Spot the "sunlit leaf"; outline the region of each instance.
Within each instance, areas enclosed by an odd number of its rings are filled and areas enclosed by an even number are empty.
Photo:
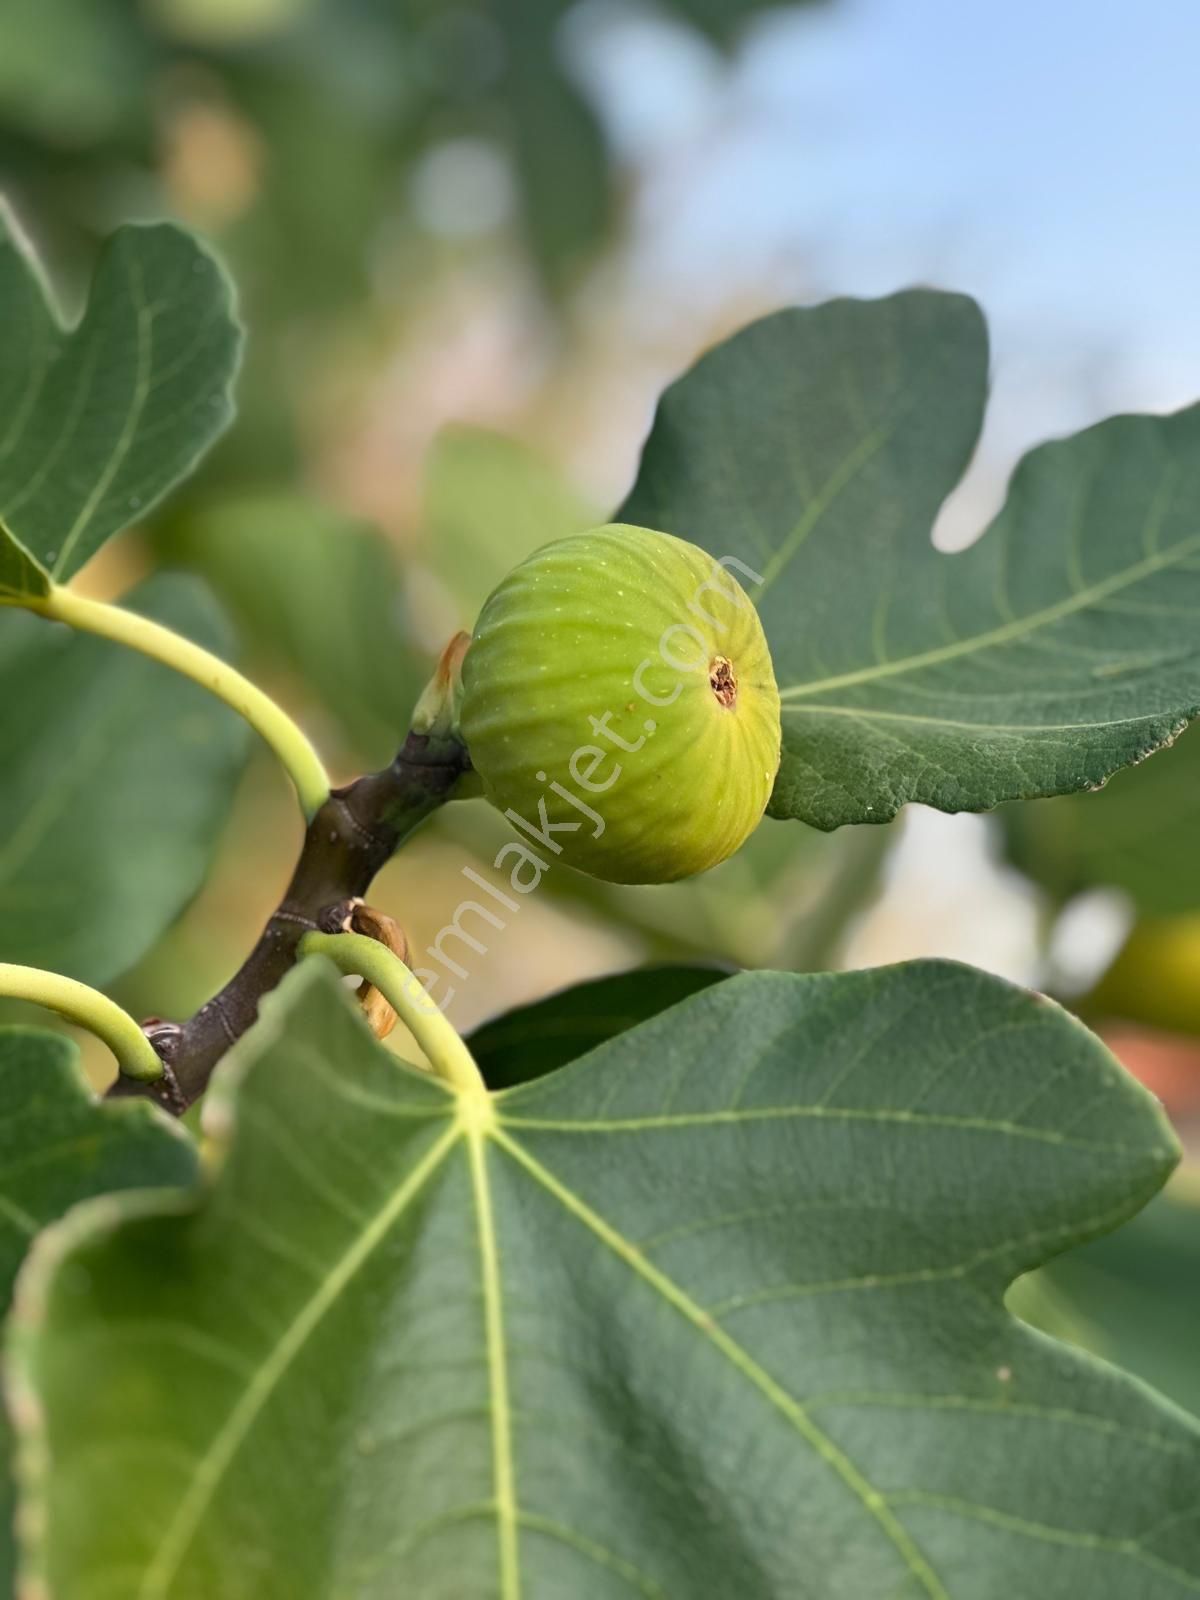
[[[842,300],[765,317],[706,356],[663,397],[623,519],[677,533],[753,570],[762,582],[741,574],[758,604],[771,644],[783,701],[784,757],[770,809],[824,827],[890,818],[905,802],[920,801],[948,811],[986,809],[1001,801],[1085,790],[1168,742],[1200,708],[1200,537],[1194,518],[1200,491],[1200,407],[1171,416],[1124,416],[1029,453],[1014,475],[1005,507],[977,544],[959,555],[938,553],[929,539],[936,512],[976,447],[988,370],[985,329],[977,306],[959,296],[914,290],[876,302]]]
[[[1013,1276],[1127,1218],[1158,1189],[1178,1152],[1159,1108],[1076,1022],[1048,1002],[963,967],[924,963],[841,976],[740,975],[705,990],[547,1077],[489,1100],[404,1069],[370,1037],[331,972],[302,970],[271,1002],[212,1107],[225,1158],[209,1192],[195,1202],[107,1204],[79,1214],[37,1246],[13,1360],[25,1429],[20,1460],[32,1523],[27,1580],[80,1600],[130,1593],[152,1600],[432,1597],[820,1596],[822,1600],[994,1600],[997,1594],[1171,1600],[1200,1586],[1200,1430],[1145,1388],[1016,1322],[1002,1304]]]

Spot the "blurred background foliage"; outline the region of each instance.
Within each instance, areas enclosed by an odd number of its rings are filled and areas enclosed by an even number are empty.
[[[166,566],[200,575],[235,622],[242,662],[304,722],[341,778],[389,760],[437,652],[513,562],[545,540],[604,519],[627,486],[657,391],[716,337],[774,305],[849,289],[874,293],[919,276],[997,298],[1002,354],[1008,306],[1027,292],[1018,255],[983,268],[967,247],[975,213],[915,209],[907,254],[846,246],[838,190],[857,136],[837,102],[839,15],[855,40],[898,37],[897,7],[852,0],[774,10],[756,0],[672,0],[657,7],[599,0],[8,0],[0,9],[0,191],[43,258],[65,306],[78,309],[99,239],[127,218],[174,217],[206,236],[231,265],[250,335],[237,424],[181,492],[84,571],[84,587],[112,598]],[[984,820],[915,813],[891,826],[820,835],[797,824],[766,824],[738,856],[704,879],[667,888],[623,889],[553,873],[461,985],[452,1015],[463,1030],[575,981],[651,963],[815,969],[932,954],[955,955],[1047,989],[1078,1010],[1167,1103],[1194,1157],[1200,1109],[1200,733],[1090,795],[1035,803]],[[1200,1408],[1195,1355],[1200,1304],[1200,1193],[1191,1168],[1143,1218],[1020,1288],[1021,1314],[1131,1366],[1185,1404]],[[136,1014],[187,1015],[232,972],[282,888],[299,842],[287,786],[254,750],[206,885],[164,938],[119,978],[113,993]],[[423,947],[463,898],[463,867],[483,868],[506,831],[480,801],[447,808],[382,875],[374,896]],[[951,544],[984,524],[1013,453],[1011,361],[998,367],[997,426],[938,535]],[[1061,337],[1049,354],[1078,384],[1048,411],[1045,381],[1021,414],[1061,429],[1115,408],[1103,347]],[[864,114],[857,207],[891,216],[893,122],[871,143]],[[739,154],[774,117],[788,179],[759,154],[758,187],[737,184]],[[925,99],[970,92],[966,45],[958,62],[929,56]],[[1020,184],[1042,155],[1012,139],[1010,168],[970,168],[966,186]],[[1172,404],[1176,388],[1138,377],[1120,403]],[[796,185],[819,197],[789,233],[779,227]],[[952,8],[935,4],[931,25],[953,38]],[[0,880],[0,928],[15,919]],[[1193,186],[1178,214],[1200,215]]]

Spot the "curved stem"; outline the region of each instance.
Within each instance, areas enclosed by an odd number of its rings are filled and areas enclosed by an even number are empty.
[[[122,1075],[146,1083],[156,1082],[164,1076],[163,1062],[135,1020],[105,995],[78,981],[34,968],[0,963],[0,995],[33,1002],[52,1010],[100,1038],[116,1056]]]
[[[359,933],[324,934],[319,932],[306,934],[300,944],[301,955],[326,955],[343,973],[358,975],[370,981],[388,1000],[426,1054],[437,1075],[459,1090],[476,1093],[487,1093],[478,1067],[459,1034],[429,999],[409,968],[383,944]]]
[[[331,783],[319,756],[295,722],[267,695],[221,659],[164,626],[123,608],[87,598],[63,586],[54,586],[48,596],[32,597],[23,604],[40,615],[132,648],[192,679],[225,702],[245,719],[274,751],[292,780],[306,818],[310,819],[329,797]]]

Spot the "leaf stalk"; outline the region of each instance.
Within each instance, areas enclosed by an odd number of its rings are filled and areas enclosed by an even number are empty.
[[[32,596],[22,602],[29,609],[46,618],[130,647],[184,675],[211,692],[244,718],[274,752],[293,782],[306,820],[310,820],[330,796],[330,781],[321,759],[298,725],[266,694],[226,662],[167,627],[118,606],[88,598],[57,584],[46,596]]]
[[[308,932],[300,942],[301,956],[324,955],[343,973],[365,978],[380,991],[396,1011],[426,1055],[436,1074],[457,1090],[480,1095],[487,1092],[477,1065],[458,1032],[432,1003],[411,970],[386,945],[363,934]]]
[[[117,1059],[122,1074],[143,1083],[154,1083],[164,1077],[164,1065],[146,1035],[133,1017],[102,993],[76,980],[31,967],[0,963],[0,995],[32,1002],[54,1011],[69,1021],[91,1032],[107,1045]]]

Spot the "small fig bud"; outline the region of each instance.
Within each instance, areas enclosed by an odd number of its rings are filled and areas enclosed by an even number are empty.
[[[528,848],[548,863],[557,859],[611,882],[666,882],[704,871],[736,851],[762,818],[780,761],[780,702],[768,646],[754,605],[729,570],[697,547],[664,533],[613,524],[548,544],[510,572],[485,603],[463,664],[462,734],[487,797],[513,821]]]

